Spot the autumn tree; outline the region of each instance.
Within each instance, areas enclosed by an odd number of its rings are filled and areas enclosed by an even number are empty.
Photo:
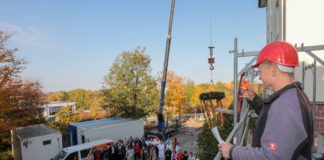
[[[138,48],[132,51],[125,51],[116,58],[114,62],[107,75],[105,75],[103,83],[104,106],[109,112],[111,116],[135,117],[136,118],[143,117],[156,110],[158,103],[158,95],[157,82],[150,74],[151,70],[150,63],[151,60],[150,57],[144,54],[145,50],[141,48]]]
[[[223,82],[219,82],[214,85],[213,86],[213,90],[220,92],[224,92],[225,93],[225,97],[226,98],[222,99],[222,103],[223,105],[222,107],[228,108],[232,105],[234,98],[234,84],[233,82],[229,83]]]
[[[23,65],[26,64],[26,61],[22,59],[20,59],[15,56],[15,52],[19,49],[15,48],[16,49],[9,49],[5,48],[5,42],[11,37],[7,35],[4,32],[0,31],[0,76],[0,88],[2,88],[11,81],[18,77],[20,72],[24,69]]]
[[[105,117],[107,113],[106,112],[102,106],[103,106],[103,102],[104,98],[100,91],[88,91],[85,97],[86,98],[85,103],[89,108],[91,115],[91,117],[95,119],[103,117]]]
[[[224,92],[225,94],[225,98],[221,100],[223,105],[222,107],[228,108],[232,105],[234,96],[233,97],[234,87],[233,82],[229,83],[223,82],[219,82],[215,84],[210,84],[204,83],[196,85],[194,90],[194,94],[193,94],[191,99],[193,104],[199,109],[201,106],[200,99],[199,101],[199,96],[201,93],[212,92],[210,91]]]
[[[46,95],[46,100],[49,101],[68,101],[68,96],[67,92],[61,91],[57,92],[51,92]]]
[[[81,114],[83,115],[78,115],[80,119],[81,120],[85,118],[86,119],[90,119],[90,118],[94,119],[101,118],[106,116],[106,111],[102,108],[103,98],[103,97],[100,90],[99,91],[95,91],[82,89],[74,89],[76,90],[65,91],[51,92],[46,95],[46,100],[49,101],[69,101],[76,102],[77,110],[77,114]],[[88,115],[84,112],[85,110],[89,110],[90,111],[90,115]]]
[[[66,106],[65,106],[61,108],[60,111],[55,114],[55,117],[57,121],[61,123],[66,124],[77,122],[79,121],[78,116],[77,117],[76,112],[73,111],[72,107]]]
[[[193,81],[189,79],[187,80],[185,80],[184,85],[184,94],[185,106],[187,106],[187,108],[186,108],[188,112],[192,112],[193,107],[195,106],[192,100],[192,96],[194,95],[195,91],[195,85],[194,81]]]
[[[201,106],[200,100],[199,98],[200,94],[208,91],[208,88],[209,84],[202,83],[204,84],[199,84],[195,85],[194,93],[191,98],[192,103],[196,106],[196,109],[200,110]]]
[[[185,92],[184,81],[182,77],[178,75],[174,72],[173,71],[169,71],[167,75],[166,90],[165,103],[166,107],[172,107],[173,111],[180,117],[182,113],[184,105],[185,105]]]
[[[26,62],[25,60],[17,58],[15,54],[18,49],[7,49],[5,46],[5,42],[11,37],[0,31],[0,134],[5,136],[1,136],[0,139],[6,139],[9,133],[10,129],[13,129],[19,126],[31,125],[37,123],[44,122],[42,115],[42,110],[40,107],[43,103],[44,99],[44,95],[41,90],[41,86],[39,83],[31,81],[26,81],[19,79],[19,75],[22,71]]]
[[[78,108],[80,108],[84,110],[85,109],[89,109],[89,107],[86,103],[86,97],[88,93],[88,91],[84,89],[74,89],[76,90],[72,90],[68,92],[67,93],[68,100],[71,101],[76,102],[76,106],[77,104]]]

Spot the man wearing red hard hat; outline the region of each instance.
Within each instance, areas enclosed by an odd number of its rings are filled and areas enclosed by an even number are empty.
[[[231,158],[235,160],[262,160],[266,159],[277,160],[296,160],[311,159],[311,150],[313,142],[313,125],[311,108],[306,94],[301,90],[300,83],[293,81],[292,77],[295,67],[298,66],[298,54],[295,48],[289,43],[282,41],[276,41],[265,46],[258,55],[256,63],[251,67],[258,67],[260,74],[260,79],[263,83],[265,88],[272,90],[273,94],[264,99],[255,94],[251,87],[243,91],[243,97],[245,97],[250,105],[256,112],[259,115],[254,133],[251,147],[235,146],[231,144],[218,144],[219,150],[225,159]]]

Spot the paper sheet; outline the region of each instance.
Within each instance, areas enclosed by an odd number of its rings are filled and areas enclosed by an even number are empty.
[[[214,136],[218,142],[218,143],[222,144],[220,143],[225,143],[222,139],[220,135],[217,127],[213,127],[211,130]]]

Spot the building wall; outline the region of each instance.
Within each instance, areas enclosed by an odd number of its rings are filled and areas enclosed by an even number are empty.
[[[278,40],[285,40],[300,48],[302,43],[306,46],[324,45],[324,23],[323,18],[324,12],[323,8],[324,4],[324,0],[268,0],[267,5],[267,43]],[[317,62],[316,69],[316,102],[317,106],[315,112],[315,119],[314,124],[315,132],[315,136],[319,133],[324,133],[324,67]],[[305,70],[304,85],[304,90],[311,102],[313,102],[313,73],[312,69]],[[314,59],[303,52],[299,52],[299,66],[295,70],[295,80],[302,82],[302,65],[303,61],[307,65],[313,64]],[[324,61],[324,51],[314,51],[313,53]]]
[[[299,48],[303,42],[305,46],[324,45],[324,22],[322,21],[324,13],[323,7],[324,5],[324,1],[322,0],[268,0],[267,9],[267,43],[278,40],[285,40],[289,42],[294,45],[296,44]],[[316,90],[316,102],[324,102],[324,67],[317,63]],[[313,75],[311,70],[307,70],[305,76],[305,91],[311,102],[313,99]],[[312,64],[315,60],[303,52],[300,52],[299,55],[300,66],[303,62],[307,65]],[[302,68],[300,67],[296,67],[295,79],[298,81],[302,81]],[[319,57],[324,61],[324,51],[314,51],[313,53]]]
[[[300,46],[303,42],[305,46],[320,45],[324,45],[324,22],[322,21],[324,13],[323,7],[324,5],[324,0],[286,0],[286,40],[291,43]],[[316,102],[324,102],[324,71],[323,67],[317,62],[317,71],[316,98]],[[305,92],[309,97],[312,102],[313,96],[313,75],[311,70],[307,70],[305,77]],[[315,61],[304,52],[300,52],[299,55],[300,62],[304,61],[306,65],[311,64]],[[301,81],[301,74],[302,70],[300,67],[296,69],[296,80]],[[318,51],[313,52],[324,61],[324,51]]]
[[[283,1],[281,0],[268,0],[267,9],[267,43],[278,40],[282,40],[283,38],[283,26],[282,28],[283,22],[282,24],[283,20]]]
[[[50,160],[50,158],[52,158],[58,153],[61,148],[62,150],[62,141],[61,134],[55,133],[57,134],[51,134],[44,136],[38,137],[34,137],[29,139],[23,140],[21,147],[22,153],[22,160]],[[52,142],[50,144],[44,145],[43,142],[49,140]],[[29,146],[23,146],[24,142],[29,144],[27,145]]]
[[[320,104],[316,106],[315,117],[314,127],[315,129],[315,133],[324,133],[324,104]]]
[[[21,147],[22,145],[19,138],[18,137],[15,131],[11,130],[11,134],[12,148],[12,153],[15,160],[21,160],[22,158]]]

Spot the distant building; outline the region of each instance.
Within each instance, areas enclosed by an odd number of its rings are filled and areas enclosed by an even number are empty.
[[[46,120],[53,120],[55,118],[55,114],[60,111],[62,107],[72,107],[72,111],[75,112],[76,110],[76,102],[59,101],[55,101],[47,103],[42,106],[43,110],[43,116],[44,116]]]
[[[15,160],[49,160],[55,156],[62,148],[62,137],[60,132],[53,129],[43,124],[37,124],[39,125],[34,125],[23,127],[16,128],[15,130],[11,130],[12,152],[13,156]]]

